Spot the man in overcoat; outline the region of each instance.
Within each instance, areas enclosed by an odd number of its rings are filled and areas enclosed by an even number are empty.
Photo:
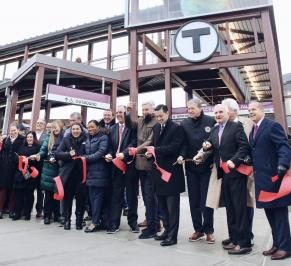
[[[177,164],[173,165],[179,155],[184,139],[184,131],[182,127],[172,121],[169,117],[169,112],[167,106],[160,104],[155,109],[155,117],[158,123],[153,128],[153,145],[155,149],[156,162],[159,167],[172,174],[168,182],[163,179],[160,171],[154,167],[153,174],[155,188],[158,199],[158,205],[163,215],[163,223],[165,230],[162,235],[154,237],[156,241],[161,241],[160,246],[168,246],[176,244],[179,226],[180,204],[180,193],[185,192],[185,183],[183,170],[181,165]],[[151,154],[153,154],[148,152],[147,155]]]
[[[271,260],[278,260],[288,258],[291,254],[291,244],[290,227],[288,217],[288,208],[291,204],[291,194],[271,200],[259,199],[259,196],[262,191],[277,193],[279,191],[282,181],[290,166],[291,153],[286,134],[282,126],[276,121],[265,118],[264,109],[261,103],[257,102],[253,102],[249,104],[249,109],[250,117],[254,123],[254,125],[249,138],[251,147],[254,171],[255,184],[256,204],[257,208],[264,208],[272,233],[273,241],[272,248],[262,253],[266,256],[271,256]],[[272,177],[277,177],[277,178],[272,181]]]

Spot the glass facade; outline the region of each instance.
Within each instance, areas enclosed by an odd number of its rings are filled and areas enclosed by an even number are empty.
[[[230,12],[233,11],[249,9],[259,7],[272,5],[272,0],[202,0],[132,0],[127,0],[127,6],[125,14],[125,27],[140,26],[138,25],[158,23],[162,21],[166,21],[187,18],[196,17],[213,14]]]

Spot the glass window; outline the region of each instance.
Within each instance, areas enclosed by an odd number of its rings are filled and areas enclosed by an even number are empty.
[[[55,54],[55,57],[61,59],[63,59],[63,50],[59,50],[61,51],[57,51]]]
[[[18,67],[18,61],[14,61],[16,62],[13,62],[6,64],[5,79],[11,79],[14,73],[17,71]]]
[[[99,42],[97,42],[93,44],[93,60],[98,59],[99,59],[107,57],[107,40]]]
[[[117,55],[121,54],[128,53],[129,49],[129,47],[128,36],[122,36],[124,37],[114,38],[112,40],[112,55]]]

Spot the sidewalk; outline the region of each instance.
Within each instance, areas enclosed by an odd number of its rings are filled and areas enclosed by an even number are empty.
[[[122,217],[121,231],[114,235],[108,235],[103,232],[88,234],[74,229],[74,216],[72,220],[72,230],[66,231],[55,223],[45,226],[42,220],[36,220],[33,215],[31,222],[23,221],[12,221],[6,217],[0,221],[0,265],[26,265],[30,266],[49,265],[72,265],[84,265],[105,266],[110,265],[141,266],[145,265],[157,266],[195,265],[208,266],[217,266],[286,265],[291,265],[291,259],[275,262],[263,256],[261,252],[271,245],[270,230],[262,210],[256,210],[254,222],[255,243],[252,254],[241,256],[230,256],[221,247],[221,241],[227,237],[227,231],[225,209],[215,210],[215,230],[216,244],[210,245],[203,240],[193,243],[188,242],[188,238],[193,232],[187,196],[183,195],[181,199],[181,220],[178,241],[178,245],[167,247],[160,247],[159,242],[152,240],[137,240],[138,234],[130,233],[126,221],[126,217]],[[139,204],[140,221],[144,220],[144,210],[142,200]]]

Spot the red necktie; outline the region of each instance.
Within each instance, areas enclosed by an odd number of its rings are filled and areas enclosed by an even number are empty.
[[[117,152],[118,154],[120,151],[121,144],[123,129],[124,125],[123,124],[119,124],[119,142]]]
[[[253,139],[255,139],[258,129],[259,128],[258,125],[255,125],[253,133]]]

